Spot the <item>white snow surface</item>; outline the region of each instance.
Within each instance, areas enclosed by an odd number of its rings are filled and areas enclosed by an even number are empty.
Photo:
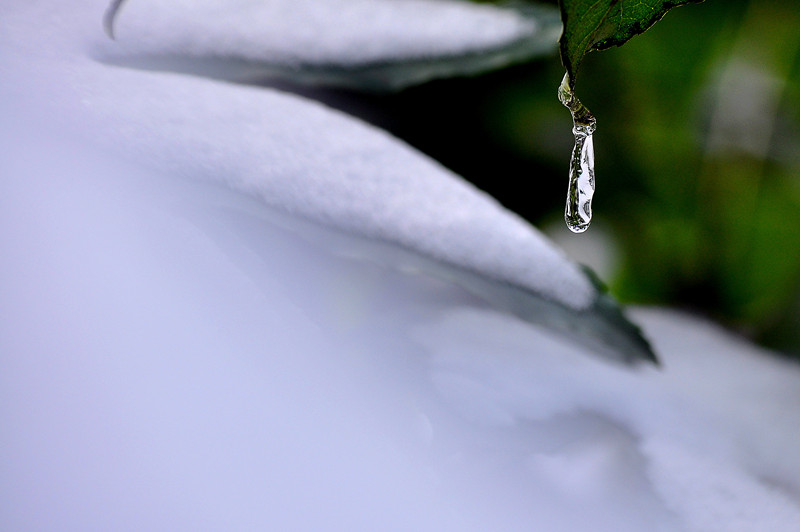
[[[268,205],[353,232],[406,246],[424,254],[505,281],[525,286],[545,297],[578,309],[587,307],[597,294],[584,274],[534,228],[489,197],[444,168],[381,131],[311,101],[263,87],[247,87],[176,74],[140,71],[105,65],[90,58],[87,51],[115,45],[101,34],[98,18],[106,5],[102,1],[86,2],[77,6],[41,1],[17,5],[3,12],[0,45],[5,52],[3,71],[15,74],[0,81],[42,113],[56,116],[91,143],[101,143],[137,160],[197,178],[224,181],[234,188],[260,195]]]
[[[518,11],[454,0],[127,0],[122,7],[115,33],[124,51],[145,54],[173,54],[187,56],[221,56],[291,65],[318,64],[357,65],[411,59],[459,55],[501,47],[535,34],[539,28],[534,20],[521,16]]]
[[[494,309],[457,286],[420,272],[403,271],[385,265],[408,251],[380,244],[373,235],[326,214],[314,217],[311,206],[293,206],[299,217],[239,174],[250,164],[267,164],[232,125],[212,138],[241,159],[236,166],[228,152],[184,132],[198,125],[187,111],[159,121],[149,113],[167,112],[184,97],[202,113],[223,114],[222,106],[255,101],[254,91],[162,74],[119,71],[84,60],[84,40],[69,41],[77,18],[39,1],[0,10],[0,209],[0,530],[214,530],[693,531],[751,532],[800,530],[800,369],[701,320],[665,310],[641,309],[633,313],[658,351],[664,367],[632,370],[597,359],[574,343]],[[376,131],[298,99],[269,93],[265,101],[295,113],[299,128],[329,127],[404,154],[403,164],[421,157]],[[289,141],[267,151],[280,161],[313,157],[298,131],[288,128]],[[136,99],[136,91],[183,88],[162,106]],[[432,180],[459,184],[455,177],[426,161]],[[366,260],[347,249],[388,256],[388,260]],[[352,168],[344,157],[327,161],[337,168]],[[307,221],[327,219],[342,231]],[[464,197],[484,197],[463,184]],[[203,103],[202,95],[229,99]]]
[[[634,371],[602,361],[560,337],[489,307],[456,286],[418,272],[410,273],[338,252],[343,248],[371,243],[276,213],[256,198],[221,186],[161,174],[14,122],[2,129],[0,324],[0,530],[374,530],[727,531],[800,530],[800,454],[797,449],[800,370],[694,318],[652,309],[634,312],[660,354],[665,368]]]

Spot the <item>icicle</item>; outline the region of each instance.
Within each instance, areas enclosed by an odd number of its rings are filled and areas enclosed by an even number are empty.
[[[575,139],[575,143],[570,161],[568,193],[565,211],[565,220],[568,227],[573,233],[582,233],[590,226],[592,216],[591,203],[595,187],[593,137],[596,121],[590,111],[578,100],[570,86],[568,73],[563,79],[558,91],[558,97],[562,104],[570,110],[573,120],[573,132]]]

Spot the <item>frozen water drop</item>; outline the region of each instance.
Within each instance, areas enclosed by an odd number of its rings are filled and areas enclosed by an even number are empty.
[[[573,233],[581,233],[587,230],[591,222],[592,214],[591,203],[595,188],[593,136],[595,129],[595,119],[589,110],[576,98],[572,89],[569,84],[569,76],[565,75],[558,91],[559,100],[570,110],[573,120],[573,132],[575,139],[575,143],[570,161],[568,191],[565,213],[565,220],[568,227]]]
[[[576,233],[584,232],[590,226],[592,215],[591,202],[595,187],[594,176],[594,158],[592,134],[583,134],[574,129],[575,143],[570,163],[568,193],[565,211],[565,220],[570,230]]]

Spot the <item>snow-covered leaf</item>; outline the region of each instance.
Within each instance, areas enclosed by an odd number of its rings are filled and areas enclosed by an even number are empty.
[[[105,49],[103,57],[107,61],[144,68],[188,72],[237,81],[286,80],[294,82],[343,86],[365,90],[394,90],[436,78],[475,74],[554,52],[561,27],[557,9],[521,3],[508,7],[478,5],[460,0],[264,0],[257,2],[242,0],[128,0],[114,2],[107,13],[107,27],[112,28],[112,19],[117,18],[114,28],[119,47]]]
[[[232,187],[258,196],[269,206],[352,233],[407,248],[422,257],[430,271],[467,284],[490,301],[529,320],[549,323],[552,327],[596,345],[597,351],[623,361],[654,358],[637,329],[621,319],[608,319],[605,312],[594,311],[601,296],[589,277],[529,224],[456,175],[382,131],[309,100],[267,88],[255,88],[182,75],[111,67],[70,51],[66,42],[61,53],[46,69],[26,67],[30,76],[71,78],[71,85],[42,83],[52,93],[42,100],[59,102],[58,115],[90,132],[88,142],[100,143],[140,162],[198,178],[221,181]],[[71,9],[77,28],[87,14]],[[153,34],[152,40],[171,38]]]

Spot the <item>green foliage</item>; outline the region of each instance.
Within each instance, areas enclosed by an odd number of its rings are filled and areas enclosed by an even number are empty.
[[[800,89],[800,35],[796,31],[800,15],[793,0],[737,2],[705,5],[702,10],[682,10],[648,34],[648,38],[629,43],[618,52],[599,56],[585,72],[603,92],[593,104],[602,115],[623,118],[602,123],[615,146],[597,156],[605,162],[605,195],[597,210],[612,223],[624,251],[620,275],[611,281],[614,293],[627,301],[680,305],[708,314],[757,339],[780,348],[800,352],[800,330],[796,308],[800,300],[800,180]]]
[[[584,57],[589,51],[600,50],[622,45],[635,36],[644,32],[665,15],[670,9],[685,4],[702,2],[704,0],[560,0],[561,17],[564,27],[560,42],[561,58],[569,76],[571,89],[574,86],[578,71]]]

